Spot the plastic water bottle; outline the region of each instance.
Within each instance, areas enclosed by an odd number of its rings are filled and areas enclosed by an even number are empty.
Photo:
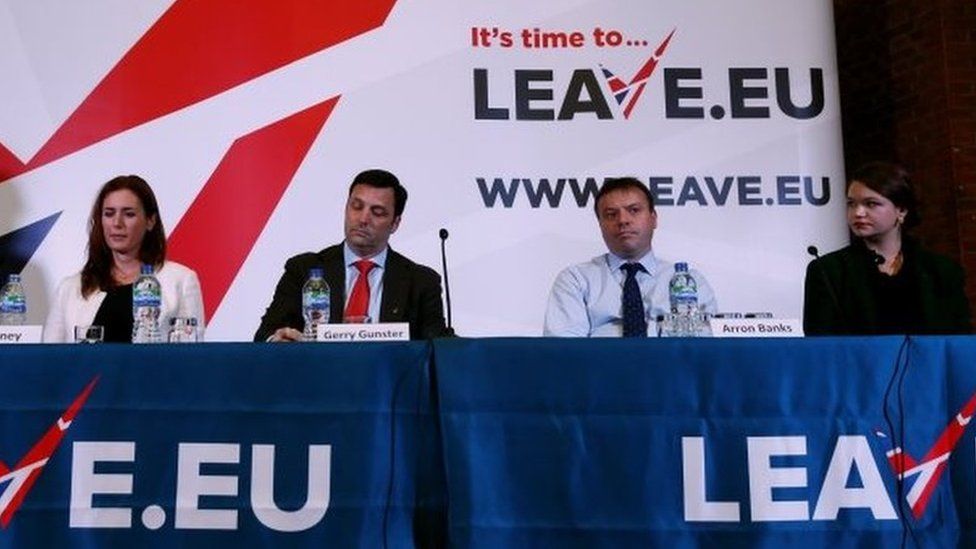
[[[330,289],[328,283],[323,279],[324,271],[320,268],[311,268],[309,272],[309,276],[303,287],[302,294],[302,310],[305,323],[303,334],[303,339],[307,341],[316,341],[318,325],[328,323],[330,315]]]
[[[697,283],[689,271],[687,263],[678,261],[675,265],[675,272],[669,283],[669,291],[671,311],[675,316],[674,335],[678,337],[690,337],[698,334],[698,292]]]
[[[10,274],[7,282],[0,291],[0,325],[22,325],[26,323],[26,314],[27,310],[25,293],[19,274]]]
[[[144,264],[141,268],[141,273],[133,286],[133,324],[132,343],[158,343],[162,341],[159,323],[161,304],[161,287],[159,282],[153,274],[153,265]]]

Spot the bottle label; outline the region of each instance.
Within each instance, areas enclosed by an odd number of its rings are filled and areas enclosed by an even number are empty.
[[[133,295],[133,306],[136,308],[143,308],[148,307],[159,308],[161,305],[161,300],[159,295],[154,293],[147,292],[145,293],[138,293]]]
[[[7,294],[3,296],[3,298],[0,302],[0,313],[11,314],[26,314],[26,303],[24,296]]]
[[[306,309],[320,310],[324,310],[328,308],[330,304],[329,294],[327,292],[317,291],[307,292],[303,297],[303,304]]]
[[[670,291],[672,294],[679,293],[697,293],[697,284],[690,275],[676,275],[671,281],[669,285]]]
[[[679,272],[672,277],[669,284],[669,292],[672,309],[676,312],[684,312],[697,306],[697,284],[693,277],[687,272]]]
[[[154,279],[150,277],[145,277],[138,279],[133,290],[133,308],[153,307],[158,308],[161,306],[161,291],[158,282]]]

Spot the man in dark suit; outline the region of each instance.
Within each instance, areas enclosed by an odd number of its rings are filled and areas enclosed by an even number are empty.
[[[330,290],[330,323],[341,323],[347,316],[359,320],[367,317],[378,322],[409,322],[411,339],[425,339],[446,335],[439,275],[430,268],[416,263],[389,248],[388,239],[398,228],[407,199],[407,191],[391,172],[373,169],[358,174],[351,183],[345,209],[344,242],[327,248],[317,253],[306,253],[290,258],[285,265],[285,271],[278,283],[272,300],[254,337],[255,341],[298,341],[302,339],[302,288],[312,268],[322,268]]]

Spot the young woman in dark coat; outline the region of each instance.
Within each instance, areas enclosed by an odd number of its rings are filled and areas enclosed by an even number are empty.
[[[924,249],[905,232],[919,223],[916,197],[908,174],[903,168],[889,163],[875,162],[863,166],[854,173],[847,186],[847,220],[852,236],[851,245],[810,262],[805,278],[804,329],[807,335],[936,334],[966,334],[971,332],[970,310],[964,291],[964,270],[952,260]]]

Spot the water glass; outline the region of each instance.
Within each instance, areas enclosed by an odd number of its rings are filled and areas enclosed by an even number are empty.
[[[688,315],[684,315],[673,313],[667,313],[658,317],[658,332],[660,337],[710,337],[712,333],[710,322],[711,315],[704,312],[699,312]]]
[[[197,323],[197,319],[192,317],[175,317],[170,319],[170,329],[168,337],[168,342],[173,343],[195,343],[199,341],[198,337]]]
[[[657,321],[658,335],[661,337],[675,337],[679,336],[679,315],[672,313],[667,313],[658,316]]]
[[[713,334],[710,322],[711,318],[710,314],[706,312],[700,312],[695,315],[695,330],[694,337],[711,337]]]
[[[95,325],[74,326],[74,339],[76,343],[82,343],[89,344],[100,343],[104,341],[104,330],[103,326]]]

